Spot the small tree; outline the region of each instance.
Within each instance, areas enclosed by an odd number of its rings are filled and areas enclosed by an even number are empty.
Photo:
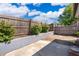
[[[6,21],[1,21],[0,24],[0,42],[9,43],[10,43],[10,42],[13,38],[15,31],[11,24]]]
[[[42,32],[48,32],[49,28],[49,26],[47,25],[42,25]]]
[[[74,33],[75,35],[79,37],[79,31],[78,31]]]
[[[34,35],[38,35],[42,30],[41,24],[40,26],[39,24],[37,25],[32,26],[31,31],[32,34]]]
[[[73,5],[71,4],[69,4],[65,9],[62,15],[59,16],[59,23],[63,25],[71,25],[75,20],[74,21],[73,10]]]

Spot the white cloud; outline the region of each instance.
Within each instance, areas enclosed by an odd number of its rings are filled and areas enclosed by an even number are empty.
[[[28,12],[29,12],[29,9],[25,6],[21,6],[17,8],[15,5],[7,4],[9,3],[5,4],[1,3],[0,6],[0,14],[12,15],[13,16],[20,17],[24,15]]]
[[[65,8],[60,8],[59,11],[53,11],[55,12],[49,11],[46,15],[47,17],[52,18],[56,18],[60,16],[63,12]]]
[[[55,12],[50,11],[46,13],[41,13],[40,15],[33,18],[34,21],[47,22],[49,22],[52,18],[52,22],[54,18],[54,20],[57,18],[62,14],[65,8],[60,8],[59,11],[53,11]]]
[[[30,3],[17,3],[18,5],[23,6],[27,5],[28,4],[32,4]]]
[[[55,18],[59,16],[59,12],[55,11],[54,12],[50,11],[45,15],[50,18]]]
[[[32,16],[39,15],[43,12],[38,11],[34,9],[35,10],[30,11],[28,14],[28,16]]]
[[[60,17],[58,16],[61,15],[64,10],[64,8],[60,8],[59,11],[53,11],[55,12],[49,11],[46,13],[41,12],[41,11],[34,10],[30,11],[25,5],[27,4],[22,4],[24,5],[17,8],[15,5],[7,4],[9,3],[5,4],[1,3],[3,4],[0,4],[0,14],[13,15],[11,16],[21,17],[25,15],[27,12],[28,14],[28,16],[36,16],[36,17],[33,18],[34,21],[38,21],[47,22],[45,21],[49,22],[49,20],[56,18]],[[37,16],[35,15],[39,15]],[[36,4],[35,3],[35,5],[36,5]]]
[[[40,3],[33,3],[34,6],[40,6],[42,4]]]
[[[58,6],[56,5],[64,6],[68,5],[68,3],[51,3],[52,6]]]
[[[43,22],[44,18],[45,17],[39,16],[37,16],[33,18],[34,21],[38,21]]]
[[[59,14],[60,16],[63,12],[65,8],[64,6],[64,8],[60,8],[59,10]]]

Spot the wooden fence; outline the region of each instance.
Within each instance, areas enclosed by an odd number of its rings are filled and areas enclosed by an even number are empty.
[[[79,22],[78,22],[74,24],[69,26],[58,25],[54,25],[53,30],[55,34],[68,35],[74,35],[75,32],[79,31]]]
[[[18,36],[30,34],[30,30],[32,25],[37,24],[39,23],[37,22],[35,22],[31,20],[27,20],[19,18],[14,17],[16,18],[12,17],[0,16],[0,20],[4,20],[7,21],[12,24],[16,31],[15,34],[15,36]],[[39,24],[41,24],[40,22]]]

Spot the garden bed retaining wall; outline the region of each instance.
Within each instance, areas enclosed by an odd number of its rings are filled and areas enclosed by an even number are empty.
[[[34,35],[25,37],[17,38],[13,40],[12,40],[10,44],[0,43],[0,55],[4,55],[10,52],[23,47],[38,41],[44,39],[46,39],[47,36],[52,35],[53,35],[53,32],[48,32],[46,33],[42,33],[38,35]]]

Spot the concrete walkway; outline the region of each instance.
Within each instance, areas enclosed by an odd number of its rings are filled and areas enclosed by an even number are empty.
[[[12,41],[10,44],[0,43],[0,55],[4,55],[12,51],[17,50],[26,46],[33,43],[46,38],[48,35],[52,34],[53,36],[53,32],[47,32],[49,33],[44,33],[37,35],[30,36],[19,38],[17,38],[13,40]]]
[[[74,43],[77,38],[77,37],[72,36],[68,36],[60,35],[53,35],[52,37],[55,39],[63,40],[67,41],[72,42]]]
[[[47,37],[43,39],[45,40],[40,40],[27,46],[25,46],[22,48],[18,49],[6,54],[5,56],[31,56],[35,54],[37,52],[49,44],[54,40],[57,39],[64,40],[68,41],[73,42],[75,41],[76,37],[68,36],[54,35],[47,35],[49,36],[45,36]],[[52,48],[52,47],[51,46],[51,48]],[[51,50],[50,51],[51,53]],[[59,51],[59,50],[58,49],[58,51]]]

